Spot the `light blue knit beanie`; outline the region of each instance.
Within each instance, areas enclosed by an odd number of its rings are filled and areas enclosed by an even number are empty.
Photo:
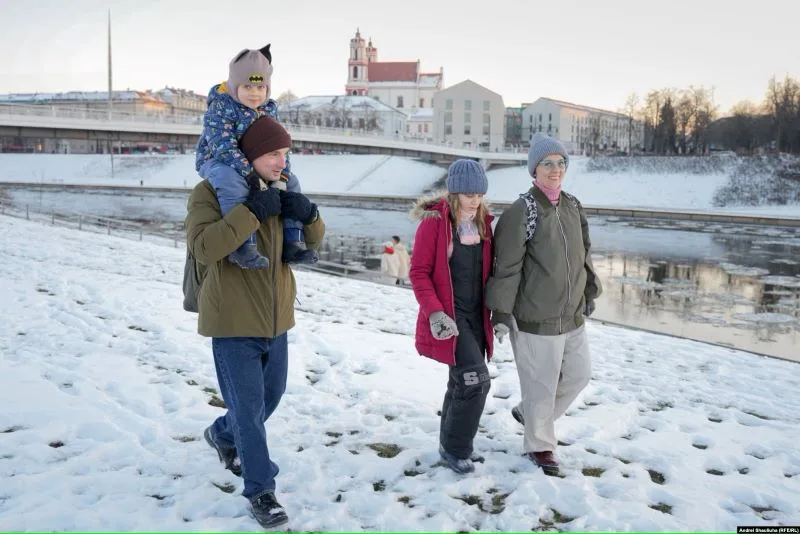
[[[449,193],[478,194],[486,194],[488,187],[488,179],[484,169],[481,164],[476,161],[469,159],[458,159],[449,166],[446,184]]]
[[[560,141],[545,134],[537,132],[532,136],[528,156],[528,168],[529,174],[533,177],[537,166],[547,155],[556,154],[562,155],[568,166],[569,160],[565,146]]]

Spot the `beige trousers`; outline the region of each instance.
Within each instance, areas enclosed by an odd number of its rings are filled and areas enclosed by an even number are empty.
[[[588,383],[591,377],[590,353],[584,325],[566,334],[550,336],[538,335],[512,330],[510,338],[520,381],[522,399],[518,407],[525,421],[524,452],[555,451],[557,443],[555,432],[555,422],[566,410]]]

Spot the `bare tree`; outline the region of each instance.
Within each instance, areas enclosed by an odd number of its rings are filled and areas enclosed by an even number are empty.
[[[800,84],[788,75],[781,83],[774,77],[769,81],[765,107],[767,114],[771,116],[773,123],[774,138],[777,150],[788,152],[800,152]]]
[[[663,96],[661,91],[656,90],[648,93],[645,100],[645,103],[641,111],[642,117],[644,124],[645,145],[651,152],[655,152],[659,143],[657,136],[658,129],[660,122],[660,114],[663,103]]]
[[[707,139],[710,126],[716,118],[717,114],[717,107],[714,102],[714,88],[709,89],[690,87],[690,92],[694,114],[694,122],[692,128],[692,135],[691,139],[692,151],[696,154],[704,154],[707,150]]]
[[[298,98],[291,90],[287,90],[277,97],[276,101],[279,105],[283,105],[290,104],[298,99]]]
[[[627,118],[626,131],[628,139],[628,155],[633,156],[633,137],[635,116],[639,113],[639,97],[635,92],[630,94],[627,98],[622,112]]]
[[[694,107],[694,103],[688,91],[680,91],[674,112],[675,116],[676,139],[678,146],[678,150],[680,154],[688,154],[687,146],[690,135],[690,129],[692,128],[696,111]]]
[[[591,149],[591,155],[594,156],[596,155],[602,133],[602,119],[600,114],[594,113],[589,114],[589,137]]]

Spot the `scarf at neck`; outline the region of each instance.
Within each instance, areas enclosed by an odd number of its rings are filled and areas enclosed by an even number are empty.
[[[558,187],[554,188],[544,185],[536,179],[534,183],[547,197],[553,205],[557,205],[560,195],[561,189],[560,184]]]
[[[476,215],[467,213],[462,210],[459,210],[458,215],[457,232],[460,242],[465,245],[473,245],[480,242],[480,235],[474,219]]]

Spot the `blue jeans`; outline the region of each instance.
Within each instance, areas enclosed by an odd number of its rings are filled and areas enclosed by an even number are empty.
[[[199,172],[201,177],[208,180],[214,189],[223,215],[227,214],[232,208],[246,200],[249,194],[250,187],[246,180],[232,168],[213,159],[209,159],[202,166]],[[302,223],[294,219],[283,217],[284,240],[291,242],[304,240]],[[248,239],[255,244],[255,233]],[[291,184],[289,191],[300,185]]]
[[[236,447],[241,463],[244,486],[243,496],[251,500],[275,489],[275,478],[279,471],[278,465],[270,459],[265,423],[278,405],[286,388],[288,367],[288,339],[285,333],[274,338],[242,337],[212,338],[212,347],[219,386],[228,411],[214,421],[211,430],[211,438],[221,447]]]

